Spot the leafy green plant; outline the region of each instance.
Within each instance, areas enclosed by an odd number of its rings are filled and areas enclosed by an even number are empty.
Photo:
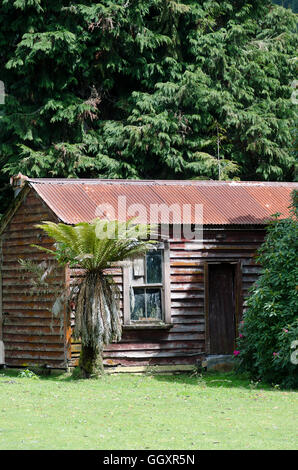
[[[298,248],[297,195],[297,191],[293,194],[294,200],[291,218],[284,220],[275,220],[269,225],[267,237],[258,254],[258,260],[262,267],[261,275],[253,287],[247,302],[247,310],[244,315],[244,319],[240,327],[240,337],[238,341],[238,354],[236,359],[239,363],[239,369],[249,371],[252,377],[286,387],[298,387],[298,365],[291,362],[291,344],[298,339],[298,292],[297,288],[298,270],[297,254]]]
[[[18,375],[18,377],[23,378],[30,378],[36,380],[40,379],[39,378],[39,376],[37,375],[32,371],[28,369],[24,369],[26,370],[21,370]]]
[[[75,306],[75,320],[74,337],[81,340],[81,347],[80,366],[83,376],[88,377],[95,375],[102,371],[102,353],[103,347],[113,341],[119,341],[121,337],[121,323],[119,303],[119,290],[113,280],[112,275],[107,273],[107,269],[111,268],[115,263],[144,253],[155,242],[147,240],[150,233],[150,226],[143,224],[134,224],[132,220],[128,222],[108,221],[98,219],[90,223],[79,223],[73,226],[60,223],[46,222],[37,226],[43,230],[56,241],[56,249],[52,250],[36,245],[41,250],[51,254],[62,265],[68,264],[72,267],[77,267],[83,270],[83,280],[72,289],[70,297]],[[67,299],[65,292],[61,292],[61,300],[57,299],[58,308],[64,304]]]

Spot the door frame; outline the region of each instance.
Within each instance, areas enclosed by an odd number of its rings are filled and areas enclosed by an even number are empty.
[[[231,258],[218,258],[218,259],[204,262],[204,306],[205,328],[205,353],[210,355],[210,346],[209,323],[209,265],[224,264],[230,264],[235,265],[235,283],[234,287],[235,303],[235,328],[234,349],[236,346],[236,340],[238,336],[239,327],[239,323],[242,313],[242,306],[243,308],[242,299],[242,261]]]

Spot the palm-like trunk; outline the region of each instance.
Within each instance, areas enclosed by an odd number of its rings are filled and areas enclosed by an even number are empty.
[[[89,346],[82,344],[81,349],[79,364],[80,370],[81,370],[81,374],[83,378],[97,377],[103,373],[103,368],[102,351],[97,347]]]
[[[79,366],[83,377],[97,376],[103,372],[103,365],[102,354],[104,346],[108,344],[112,341],[119,341],[121,338],[121,323],[119,307],[119,290],[111,278],[98,271],[90,271],[83,280],[79,286],[76,296],[75,323],[74,337],[81,339],[81,352]]]

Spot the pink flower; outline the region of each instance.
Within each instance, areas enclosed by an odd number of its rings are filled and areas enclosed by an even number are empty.
[[[283,328],[283,331],[286,333],[288,333],[288,329]]]
[[[273,352],[273,356],[275,357],[279,355],[279,353],[277,352]]]
[[[242,338],[243,336],[244,335],[240,333],[239,336],[239,338]]]
[[[237,356],[241,353],[240,352],[239,350],[234,350],[233,354],[235,355],[233,356]]]

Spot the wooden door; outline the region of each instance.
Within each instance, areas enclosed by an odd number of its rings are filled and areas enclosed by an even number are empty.
[[[236,272],[234,264],[224,263],[218,264],[209,264],[208,269],[209,274],[208,278],[209,284],[208,294],[209,304],[208,308],[209,330],[209,350],[210,354],[232,354],[235,346],[235,274]]]

